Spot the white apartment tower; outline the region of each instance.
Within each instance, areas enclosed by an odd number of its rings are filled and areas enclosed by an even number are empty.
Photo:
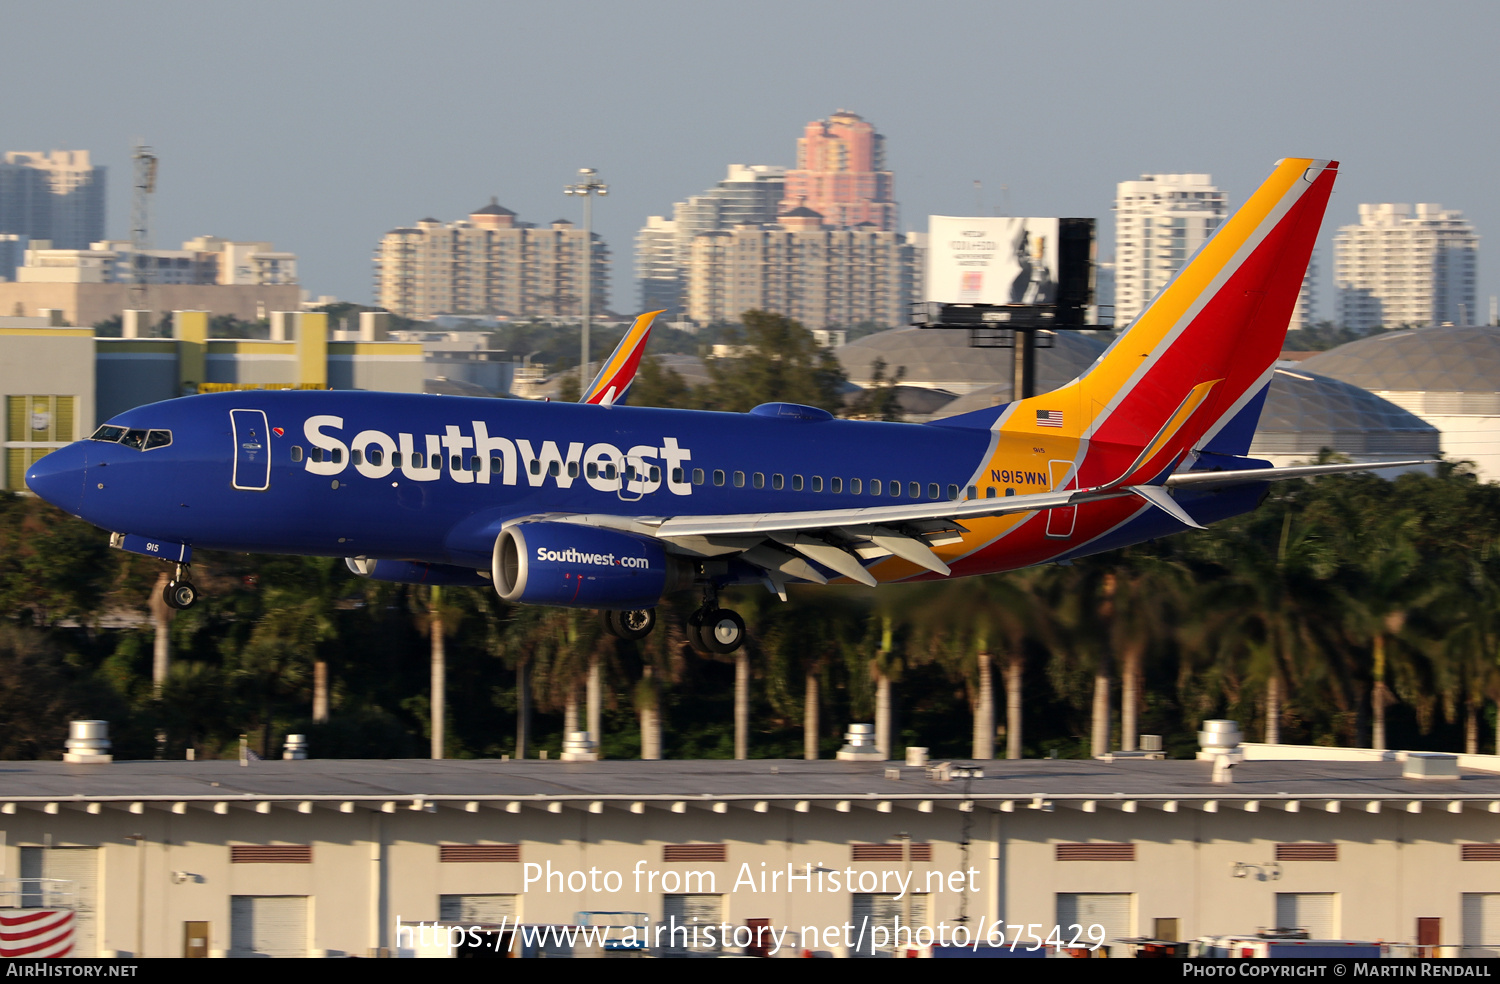
[[[1365,333],[1372,328],[1474,323],[1480,314],[1475,309],[1478,236],[1459,211],[1445,210],[1438,204],[1360,204],[1360,224],[1341,227],[1335,239],[1335,278],[1340,320],[1345,328]]]
[[[731,164],[726,177],[714,187],[675,205],[672,219],[652,215],[637,236],[637,270],[643,310],[666,309],[668,318],[679,318],[687,306],[686,292],[691,249],[694,238],[700,234],[748,225],[756,226],[775,224],[784,190],[786,169],[776,166]]]
[[[472,212],[467,220],[445,223],[429,218],[385,234],[375,253],[375,302],[395,314],[426,321],[440,314],[477,314],[567,320],[581,317],[584,231],[559,218],[543,229],[517,220],[516,214],[494,201]],[[591,296],[595,314],[606,304],[608,249],[595,232],[590,243]]]
[[[1116,206],[1115,324],[1128,325],[1220,225],[1228,213],[1225,194],[1212,185],[1210,174],[1147,174],[1136,180],[1118,183]]]

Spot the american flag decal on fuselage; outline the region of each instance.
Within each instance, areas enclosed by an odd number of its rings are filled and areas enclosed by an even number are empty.
[[[1063,412],[1054,410],[1038,410],[1036,413],[1036,426],[1053,427],[1061,428],[1063,425]]]

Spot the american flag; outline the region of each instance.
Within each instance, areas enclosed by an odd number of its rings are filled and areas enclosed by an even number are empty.
[[[1054,410],[1038,410],[1036,413],[1036,420],[1037,426],[1050,427],[1063,427],[1063,412]]]

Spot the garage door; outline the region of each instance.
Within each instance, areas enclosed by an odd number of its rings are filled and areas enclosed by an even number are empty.
[[[1500,893],[1464,893],[1462,897],[1463,947],[1463,956],[1488,957],[1500,956]]]
[[[308,957],[309,915],[308,896],[231,896],[231,926],[230,957]]]
[[[1105,940],[1110,941],[1135,936],[1134,928],[1133,895],[1129,893],[1058,893],[1056,910],[1057,924],[1064,939],[1072,939],[1074,931],[1069,928],[1075,924],[1081,927],[1080,939],[1088,940],[1091,925],[1103,926]],[[1107,941],[1111,956],[1122,956],[1124,948]]]
[[[97,957],[97,923],[98,849],[93,847],[70,847],[58,848],[22,847],[21,852],[21,874],[23,879],[50,879],[45,882],[35,881],[23,887],[27,904],[69,907],[75,911],[75,945],[71,955],[78,957]]]
[[[667,954],[681,955],[697,952],[717,952],[722,949],[716,928],[711,937],[702,931],[709,926],[717,927],[723,920],[722,896],[717,894],[663,894],[661,936],[668,939],[662,950]],[[695,937],[694,928],[699,931]]]
[[[1296,928],[1306,930],[1310,939],[1319,940],[1332,940],[1340,938],[1337,899],[1337,893],[1276,893],[1276,929]]]
[[[887,953],[895,949],[898,942],[904,947],[911,945],[916,928],[928,925],[928,894],[913,894],[906,898],[899,898],[894,894],[871,894],[857,893],[852,896],[852,921],[855,945],[851,945],[851,955],[873,956],[878,952]],[[898,940],[896,934],[898,920],[903,929]],[[909,916],[903,914],[909,898]]]

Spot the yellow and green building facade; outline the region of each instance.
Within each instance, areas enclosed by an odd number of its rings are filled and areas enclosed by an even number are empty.
[[[132,407],[197,393],[242,389],[304,388],[422,392],[425,374],[421,343],[389,342],[375,319],[360,332],[360,340],[331,341],[327,315],[320,312],[277,314],[270,340],[210,339],[208,311],[177,311],[173,317],[173,338],[111,338],[95,336],[93,329],[51,325],[48,318],[0,318],[0,401],[4,410],[3,455],[0,460],[0,490],[23,490],[26,467],[47,452],[88,435],[99,424]]]

